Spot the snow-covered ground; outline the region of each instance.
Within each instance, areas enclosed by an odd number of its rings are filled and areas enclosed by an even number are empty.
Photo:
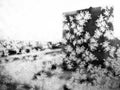
[[[64,54],[60,53],[56,53],[56,56],[50,53],[48,54],[41,54],[39,58],[38,59],[34,61],[29,60],[23,61],[25,60],[19,60],[6,63],[0,64],[5,68],[0,72],[7,77],[9,76],[11,81],[11,82],[18,83],[20,83],[19,84],[15,90],[109,90],[111,89],[104,88],[106,89],[101,88],[101,89],[96,87],[88,86],[87,86],[84,84],[73,83],[72,81],[72,75],[74,75],[70,72],[63,72],[59,66],[62,63],[62,60],[64,56]],[[33,79],[33,77],[39,72],[41,71],[44,70],[51,73],[51,76],[48,77],[46,74],[38,75],[37,74],[36,79]],[[52,70],[50,69],[52,64],[57,64],[58,66],[55,70]],[[22,85],[27,85],[31,87],[30,89],[26,89],[22,88]],[[66,89],[62,87],[65,85],[66,85],[72,89]],[[3,85],[1,86],[2,90],[7,90],[9,89],[5,89],[5,86],[4,88]],[[71,77],[69,78],[71,78],[70,80],[66,79],[67,78]],[[111,90],[116,90],[117,89],[113,89]],[[9,82],[8,80],[7,82]],[[19,57],[20,59],[20,56]]]
[[[53,56],[50,54],[46,55],[39,53],[40,55],[39,59],[32,62],[33,61],[28,60],[28,61],[21,60],[5,63],[1,64],[1,66],[4,66],[4,70],[3,74],[8,75],[11,77],[12,77],[12,81],[15,82],[17,82],[21,84],[29,84],[29,85],[34,87],[35,86],[42,87],[43,85],[44,84],[45,84],[45,87],[42,88],[46,88],[50,88],[45,90],[59,90],[57,89],[61,87],[62,87],[63,84],[61,84],[66,82],[64,80],[60,80],[56,77],[48,78],[46,76],[46,79],[43,75],[43,78],[39,78],[36,80],[32,80],[32,79],[36,73],[40,71],[44,68],[44,64],[42,63],[47,62],[46,69],[49,68],[52,63],[61,63],[62,59],[62,56],[64,55],[59,54],[55,56]],[[14,57],[19,57],[19,58],[23,56],[23,55],[21,56],[16,56]],[[46,87],[46,83],[47,85],[47,87]],[[55,60],[57,59],[58,61]],[[44,82],[43,81],[44,78]],[[52,88],[53,86],[53,89]]]

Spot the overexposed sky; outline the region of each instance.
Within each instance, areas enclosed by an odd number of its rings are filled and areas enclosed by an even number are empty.
[[[86,8],[89,8],[90,6],[94,7],[101,6],[110,5],[114,6],[115,13],[117,13],[115,17],[116,17],[115,22],[116,20],[115,26],[117,27],[114,27],[117,33],[115,33],[116,37],[117,35],[119,36],[118,32],[120,32],[119,29],[118,31],[120,25],[117,24],[120,22],[120,21],[118,18],[120,14],[118,14],[120,10],[119,7],[119,2],[120,1],[116,0],[116,3],[115,0],[0,0],[0,39],[3,38],[8,38],[18,40],[39,40],[44,42],[45,41],[58,41],[62,39],[62,28],[63,12],[66,12],[78,10]]]

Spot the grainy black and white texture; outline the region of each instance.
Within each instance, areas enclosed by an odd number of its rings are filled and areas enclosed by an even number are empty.
[[[78,72],[82,74],[78,74],[76,78],[80,77],[79,78],[79,83],[86,83],[84,82],[90,83],[93,85],[100,82],[100,78],[104,78],[106,80],[104,83],[110,83],[110,81],[107,82],[106,78],[117,78],[119,81],[120,69],[120,40],[116,38],[113,34],[114,30],[113,25],[113,19],[114,17],[113,12],[114,8],[112,7],[104,7],[106,8],[99,7],[95,7],[97,8],[89,7],[91,8],[80,10],[76,10],[78,11],[72,12],[64,13],[63,30],[63,35],[65,47],[63,47],[63,51],[65,52],[66,56],[64,59],[63,64],[63,70],[67,71]],[[116,80],[112,82],[115,83]]]
[[[120,40],[116,37],[114,35],[113,19],[114,17],[113,13],[114,9],[113,7],[90,7],[90,8],[64,13],[63,30],[63,37],[62,42],[56,42],[54,43],[50,41],[45,44],[40,43],[40,41],[29,41],[1,40],[0,43],[0,90],[120,90]]]

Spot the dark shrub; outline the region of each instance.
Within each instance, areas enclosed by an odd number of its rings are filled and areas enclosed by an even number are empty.
[[[120,40],[116,41],[117,43],[118,41],[117,46],[116,45],[116,43],[110,44],[116,39],[113,35],[112,30],[113,32],[113,27],[111,19],[113,18],[113,7],[109,7],[103,8],[99,7],[95,8],[89,7],[91,8],[76,11],[75,13],[66,13],[64,14],[63,29],[64,27],[63,31],[64,45],[63,50],[66,55],[66,56],[63,61],[62,66],[63,71],[68,71],[75,72],[84,68],[86,72],[87,75],[92,75],[93,72],[97,74],[102,70],[101,74],[106,75],[106,73],[112,73],[113,76],[116,76],[115,71],[116,73],[115,68],[117,68],[117,64],[116,66],[115,63],[112,63],[116,61],[119,67],[120,63],[120,61],[116,58],[120,57],[120,47],[117,47],[118,46],[120,46]],[[87,76],[85,80],[81,79],[81,82],[86,81],[86,82],[90,82],[94,81],[95,77],[91,76],[92,77],[88,77]],[[115,53],[118,51],[118,54]]]

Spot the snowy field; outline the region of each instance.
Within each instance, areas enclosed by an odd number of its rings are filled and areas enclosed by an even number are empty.
[[[1,82],[0,90],[118,90],[116,89],[110,89],[97,87],[93,87],[89,85],[83,84],[79,84],[74,82],[74,84],[72,81],[74,76],[75,78],[76,73],[66,72],[62,71],[61,66],[62,60],[64,56],[64,55],[61,51],[58,53],[59,50],[52,51],[52,54],[48,49],[47,53],[48,52],[50,53],[46,54],[45,53],[40,55],[37,53],[39,56],[35,61],[31,60],[31,58],[27,58],[30,60],[21,60],[22,55],[18,57],[21,58],[19,60],[3,63],[0,65],[1,67],[1,75],[0,80],[1,78],[0,84]],[[19,56],[15,56],[17,57]],[[13,56],[12,58],[14,58]],[[41,72],[43,73],[40,73]]]

